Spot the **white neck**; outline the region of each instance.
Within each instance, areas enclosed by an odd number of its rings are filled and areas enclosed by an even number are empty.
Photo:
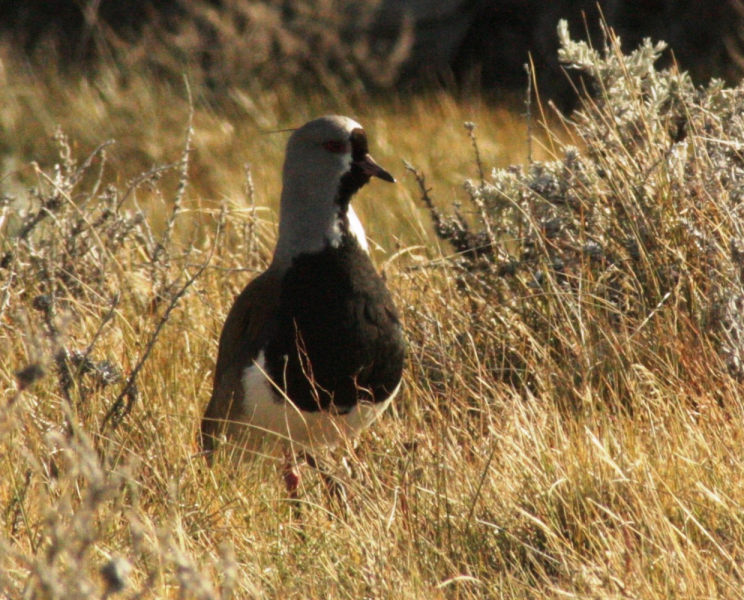
[[[355,237],[361,248],[367,253],[370,253],[365,231],[360,220],[351,206],[349,206],[347,215],[349,224],[349,233],[354,237]]]
[[[302,153],[295,155],[299,150],[291,148],[291,140],[283,170],[283,185],[280,206],[280,218],[277,244],[272,263],[276,267],[289,267],[296,256],[320,252],[328,246],[340,247],[344,235],[339,218],[339,206],[336,200],[340,190],[342,176],[350,171],[352,159],[351,152],[340,155],[317,153],[315,148],[308,154],[316,160],[308,161]],[[349,234],[354,236],[365,251],[368,247],[363,227],[350,205],[348,209]],[[302,149],[306,154],[308,149]]]
[[[285,214],[280,215],[279,235],[272,262],[277,266],[289,266],[294,258],[299,255],[316,253],[321,251],[328,246],[338,248],[341,244],[345,235],[352,235],[364,251],[368,253],[369,248],[364,229],[358,217],[350,205],[347,213],[348,225],[348,232],[343,232],[337,207],[334,202],[333,211],[307,211],[300,215],[294,213],[289,220]]]

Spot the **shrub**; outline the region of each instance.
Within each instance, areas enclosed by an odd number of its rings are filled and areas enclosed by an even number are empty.
[[[744,379],[742,321],[744,259],[742,205],[743,88],[725,89],[719,80],[702,89],[695,88],[686,73],[653,68],[666,44],[647,41],[626,57],[621,53],[618,39],[608,30],[602,51],[570,39],[566,22],[559,25],[561,63],[584,74],[590,87],[581,91],[583,107],[564,123],[573,143],[553,141],[556,160],[493,170],[486,179],[478,156],[481,179],[464,184],[474,214],[475,226],[459,211],[444,217],[424,193],[438,235],[457,252],[453,258],[466,296],[481,298],[472,315],[474,331],[478,331],[494,376],[538,394],[553,393],[559,402],[578,403],[590,391],[614,405],[629,398],[641,372],[650,372],[674,385],[697,387],[702,370],[715,382],[728,373],[738,380]],[[475,143],[473,124],[466,124]]]

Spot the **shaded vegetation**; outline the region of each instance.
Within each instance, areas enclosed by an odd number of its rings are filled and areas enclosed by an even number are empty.
[[[568,19],[577,36],[602,45],[601,17],[622,36],[628,52],[646,37],[667,40],[675,51],[661,58],[666,67],[676,60],[699,85],[716,76],[732,84],[740,79],[744,45],[742,0],[706,2],[667,0],[641,2],[634,0],[453,0],[432,3],[404,0],[131,0],[124,2],[113,0],[0,0],[0,39],[40,65],[59,58],[69,74],[85,68],[89,74],[112,62],[118,66],[120,77],[127,79],[132,71],[152,70],[161,78],[178,83],[185,71],[196,84],[206,84],[217,97],[238,88],[292,83],[301,92],[309,87],[346,95],[443,86],[468,93],[484,91],[490,95],[521,94],[527,82],[524,64],[533,63],[540,92],[566,109],[576,106],[576,98],[556,56],[559,43],[555,31],[559,19]]]

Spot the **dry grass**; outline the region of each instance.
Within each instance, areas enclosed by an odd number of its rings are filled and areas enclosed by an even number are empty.
[[[404,159],[424,170],[437,187],[443,201],[450,202],[460,194],[463,174],[474,173],[473,152],[464,140],[462,122],[475,120],[482,126],[484,160],[499,167],[524,160],[527,134],[522,120],[511,111],[487,106],[476,100],[461,104],[445,93],[419,97],[391,97],[385,101],[351,100],[341,95],[310,93],[300,98],[286,86],[257,92],[235,87],[219,97],[196,91],[190,99],[187,81],[175,88],[146,73],[122,80],[116,68],[103,66],[96,80],[66,78],[53,70],[27,72],[13,58],[12,47],[0,52],[0,88],[2,95],[0,154],[4,188],[11,192],[35,181],[31,161],[52,166],[58,159],[54,136],[59,126],[68,134],[76,156],[86,156],[107,139],[116,141],[108,149],[104,180],[120,187],[152,168],[179,160],[193,106],[193,135],[189,188],[193,203],[214,211],[226,200],[230,206],[246,206],[245,165],[250,163],[256,204],[276,210],[279,195],[281,163],[288,133],[266,133],[297,126],[321,114],[345,114],[355,116],[369,129],[374,156],[400,179],[405,178]],[[372,239],[389,249],[399,240],[405,245],[431,240],[431,229],[419,203],[415,186],[375,186],[357,206]],[[168,210],[167,202],[157,202],[142,207],[159,226]]]
[[[600,141],[582,135],[590,125],[568,126],[586,153],[555,162],[505,181],[506,172],[487,173],[481,186],[464,121],[476,121],[482,163],[500,166],[524,160],[524,125],[506,111],[458,104],[446,96],[351,107],[338,100],[289,98],[278,92],[249,97],[222,113],[197,100],[192,105],[145,75],[122,87],[104,76],[96,84],[27,77],[6,61],[2,118],[5,129],[3,197],[2,262],[0,345],[10,359],[0,362],[0,593],[9,597],[70,598],[121,597],[237,598],[284,597],[497,598],[742,597],[742,390],[728,361],[721,330],[704,330],[691,307],[706,303],[704,263],[733,302],[740,284],[732,252],[721,254],[738,233],[737,197],[718,176],[706,137],[724,133],[689,128],[685,153],[659,152],[684,163],[676,172],[658,168],[638,183],[636,172],[662,147],[680,150],[665,127],[636,130],[599,109],[586,111],[588,121],[604,125],[617,154],[600,154]],[[306,478],[300,514],[288,503],[275,463],[259,462],[237,468],[223,456],[211,471],[197,454],[195,429],[210,391],[218,331],[236,293],[268,259],[274,236],[273,214],[284,136],[257,133],[331,111],[358,113],[372,136],[375,158],[394,170],[402,157],[425,173],[442,208],[463,197],[466,222],[483,229],[498,253],[444,257],[437,249],[415,179],[398,166],[401,185],[370,185],[355,202],[379,247],[375,253],[403,312],[411,347],[405,390],[393,409],[352,447],[335,450],[326,460],[346,488],[346,501],[330,498],[312,472]],[[645,270],[633,270],[619,247],[631,232],[608,212],[612,207],[649,220],[656,246],[639,234]],[[577,249],[591,239],[615,262],[576,261]],[[255,211],[245,190],[244,161],[252,162]],[[670,255],[682,273],[666,288],[662,275]],[[696,216],[697,228],[665,227],[679,214]],[[734,166],[738,157],[738,139],[718,137]],[[565,237],[552,237],[544,219],[563,219]],[[697,192],[681,186],[693,165]],[[645,201],[666,202],[658,212],[642,212]],[[173,163],[172,169],[137,177],[161,163]],[[46,144],[59,123],[69,135]],[[680,253],[697,239],[708,251]],[[115,143],[84,159],[97,145],[111,137]],[[461,185],[473,177],[472,206]],[[558,190],[568,194],[574,204],[557,202]],[[627,101],[637,108],[647,106],[639,95]],[[716,118],[713,104],[700,113]],[[511,277],[499,268],[515,263]],[[557,158],[565,151],[553,137]],[[693,126],[695,112],[683,102]]]

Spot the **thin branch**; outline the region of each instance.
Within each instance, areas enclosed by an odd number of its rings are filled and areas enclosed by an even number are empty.
[[[173,204],[173,208],[166,225],[161,244],[157,247],[161,252],[168,250],[175,222],[182,209],[182,203],[189,180],[188,175],[189,159],[191,152],[191,146],[193,134],[193,127],[194,109],[192,96],[190,87],[188,83],[188,79],[184,76],[188,99],[189,109],[189,114],[184,147],[181,157],[178,163],[179,176],[179,180],[177,189]]]
[[[532,57],[530,54],[529,58],[530,62],[524,66],[528,79],[525,103],[526,111],[525,115],[527,126],[527,138],[528,160],[528,164],[533,164],[533,153],[532,149],[533,133],[532,106],[532,88],[534,73]]]
[[[69,183],[70,187],[74,187],[80,180],[84,174],[88,169],[97,155],[103,152],[105,148],[115,143],[115,140],[109,140],[104,142],[97,147],[90,153],[81,166],[77,168],[75,172],[70,176]],[[95,189],[94,192],[91,196],[95,196]]]
[[[475,123],[471,122],[466,122],[464,125],[468,133],[474,150],[479,177],[480,185],[480,189],[483,190],[485,186],[485,178],[483,165],[476,136],[474,132],[476,127]]]
[[[429,195],[433,188],[426,188],[425,176],[409,163],[404,160],[404,165],[407,171],[411,172],[415,177],[421,193],[421,197],[429,212],[434,223],[436,229],[439,230],[443,224],[440,213],[434,204]]]
[[[155,167],[137,177],[132,181],[124,194],[119,201],[116,207],[116,211],[120,210],[124,203],[129,197],[141,184],[158,176],[162,173],[177,167],[178,163],[169,164]]]

